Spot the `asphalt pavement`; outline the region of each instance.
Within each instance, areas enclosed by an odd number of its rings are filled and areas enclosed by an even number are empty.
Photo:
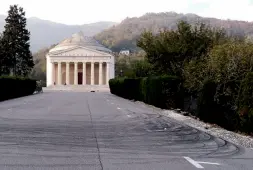
[[[166,117],[161,116],[154,112],[152,108],[130,101],[123,99],[108,93],[49,92],[1,102],[0,103],[0,170],[72,170],[154,170],[195,170],[199,169],[214,170],[253,170],[253,150],[244,148],[215,137]]]

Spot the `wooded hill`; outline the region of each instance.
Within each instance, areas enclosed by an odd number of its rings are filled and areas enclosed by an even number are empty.
[[[31,18],[27,18],[27,28],[30,32],[31,36],[31,42],[30,40],[31,46],[31,50],[32,52],[36,52],[41,49],[44,48],[51,46],[53,44],[59,43],[59,42],[75,33],[81,31],[87,36],[93,36],[105,29],[109,28],[113,25],[117,23],[113,22],[111,22],[103,21],[89,24],[77,25],[68,25],[54,22],[33,17]],[[0,33],[4,30],[5,20],[6,16],[2,15],[0,15]]]
[[[94,37],[106,46],[112,49],[113,51],[118,52],[124,48],[134,50],[138,50],[136,43],[136,39],[138,39],[141,33],[146,30],[151,31],[154,33],[158,33],[162,29],[175,29],[178,22],[182,20],[187,22],[191,24],[202,23],[206,24],[212,26],[210,27],[224,28],[229,35],[246,36],[250,38],[253,34],[253,22],[249,22],[232,20],[222,20],[213,18],[209,18],[201,17],[197,15],[193,14],[180,14],[173,12],[168,12],[164,13],[148,13],[140,17],[128,18],[124,20],[119,24],[108,29],[103,31]]]

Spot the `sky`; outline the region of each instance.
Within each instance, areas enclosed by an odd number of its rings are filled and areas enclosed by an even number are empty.
[[[238,20],[253,21],[253,0],[0,0],[0,14],[6,15],[10,5],[17,4],[23,7],[26,12],[26,17],[35,17],[46,20],[72,25],[79,24],[77,25],[103,21],[110,21],[119,22],[128,17],[138,17],[148,12],[168,12],[173,11],[179,13],[194,13],[206,17],[211,17],[223,19],[233,19]]]

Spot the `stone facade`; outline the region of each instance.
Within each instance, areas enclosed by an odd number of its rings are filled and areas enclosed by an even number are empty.
[[[107,49],[93,39],[84,37],[82,33],[75,34],[70,38],[65,40],[58,45],[54,48],[50,50],[46,57],[47,61],[47,87],[61,85],[80,85],[84,86],[91,85],[97,85],[99,86],[108,85],[109,79],[114,78],[114,57],[109,49]]]

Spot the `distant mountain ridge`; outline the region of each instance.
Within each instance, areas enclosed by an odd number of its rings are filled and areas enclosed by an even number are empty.
[[[141,33],[146,30],[150,30],[156,33],[162,28],[172,29],[176,29],[176,25],[178,21],[183,20],[193,24],[197,22],[202,22],[206,24],[214,27],[223,28],[231,35],[235,35],[246,36],[250,38],[253,37],[253,22],[240,21],[232,20],[223,20],[214,18],[210,18],[202,17],[192,13],[188,14],[182,14],[174,12],[166,12],[162,13],[148,13],[140,17],[126,18],[121,23],[117,23],[108,21],[103,21],[89,24],[77,25],[68,25],[40,19],[35,17],[29,18],[27,20],[27,26],[31,34],[31,48],[32,52],[36,52],[41,49],[45,47],[49,47],[54,44],[58,43],[64,39],[70,37],[71,35],[80,31],[83,31],[84,35],[89,36],[95,36],[95,38],[107,47],[116,52],[120,51],[122,49],[139,50],[136,46],[136,39],[138,39]],[[2,32],[5,24],[5,20],[6,16],[0,14],[0,33]]]
[[[222,28],[226,30],[229,35],[233,35],[242,36],[252,37],[253,33],[253,22],[240,21],[232,20],[224,20],[213,18],[208,18],[199,16],[195,14],[183,14],[172,12],[166,12],[164,13],[148,13],[140,17],[127,18],[117,25],[103,31],[95,36],[101,43],[110,48],[114,51],[119,51],[124,48],[132,50],[139,50],[136,46],[136,39],[138,39],[141,33],[146,30],[150,30],[155,33],[164,28],[173,30],[177,28],[177,23],[181,20],[187,21],[191,24],[195,24],[198,22],[204,23],[213,27]]]
[[[249,37],[253,35],[253,23],[249,22],[241,21],[223,20],[212,18],[207,18],[201,17],[195,14],[180,14],[173,12],[169,12],[165,13],[148,13],[140,17],[127,18],[118,24],[111,22],[101,22],[76,26],[71,26],[43,20],[36,18],[28,18],[28,28],[31,33],[31,43],[34,54],[35,67],[34,68],[32,74],[34,78],[44,80],[46,79],[46,61],[45,56],[52,47],[53,44],[58,43],[72,34],[78,32],[82,30],[85,35],[95,35],[95,38],[111,49],[112,51],[117,52],[122,49],[139,50],[136,46],[136,39],[138,39],[141,33],[146,30],[150,30],[156,33],[162,28],[172,29],[176,29],[177,22],[181,20],[188,21],[189,23],[194,24],[197,22],[201,22],[205,23],[214,27],[222,27],[226,29],[229,34],[246,35]],[[0,15],[0,30],[3,24]]]
[[[27,19],[27,27],[29,30],[31,34],[31,49],[34,53],[35,52],[45,47],[49,47],[53,44],[59,43],[59,42],[77,32],[82,31],[87,36],[92,36],[116,24],[115,22],[105,21],[98,22],[89,24],[77,25],[68,25],[40,19],[35,17],[32,17]],[[4,28],[6,16],[2,15],[0,15],[0,32],[2,32]]]

